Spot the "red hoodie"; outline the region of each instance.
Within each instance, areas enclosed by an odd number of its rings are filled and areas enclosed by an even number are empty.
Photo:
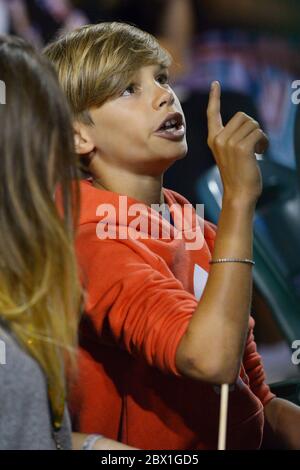
[[[87,293],[85,311],[80,328],[80,343],[79,378],[73,389],[71,399],[71,410],[75,430],[86,433],[99,433],[141,449],[216,449],[217,442],[220,396],[218,387],[181,376],[177,370],[175,360],[176,350],[194,312],[205,285],[215,237],[215,227],[205,221],[203,246],[196,250],[186,249],[186,230],[180,240],[179,232],[155,211],[133,199],[122,196],[132,210],[137,202],[144,212],[138,227],[132,214],[127,220],[117,212],[121,200],[118,194],[97,189],[88,181],[82,181],[81,186],[81,213],[77,241],[77,252],[83,280]],[[264,382],[264,371],[253,337],[254,320],[250,318],[248,337],[240,376],[229,396],[228,432],[227,447],[234,449],[256,449],[260,447],[264,421],[263,408],[274,396]],[[150,222],[169,229],[170,239],[148,237]],[[174,203],[181,207],[188,203],[183,197],[172,191],[164,189],[165,200],[169,207]],[[130,226],[130,237],[126,239],[103,239],[104,227],[108,220],[110,236],[115,233],[119,234]],[[116,214],[104,212],[110,208],[116,208]],[[220,353],[216,344],[216,354]]]

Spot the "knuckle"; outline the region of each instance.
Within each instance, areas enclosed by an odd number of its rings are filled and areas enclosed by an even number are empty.
[[[214,145],[218,148],[219,148],[223,147],[224,143],[222,136],[220,134],[216,136],[214,140]]]
[[[236,145],[235,141],[231,138],[227,141],[227,144],[228,148],[232,150],[233,149],[234,149]]]
[[[236,114],[237,117],[240,118],[244,118],[248,116],[244,113],[245,112],[240,111],[239,110]]]
[[[239,152],[244,152],[246,149],[247,148],[245,143],[244,141],[241,141],[239,144],[238,142],[237,149]]]

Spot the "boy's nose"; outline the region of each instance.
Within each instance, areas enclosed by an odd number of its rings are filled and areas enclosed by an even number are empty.
[[[153,105],[155,109],[158,109],[164,106],[170,106],[174,103],[175,99],[172,91],[173,90],[160,88],[155,95]]]

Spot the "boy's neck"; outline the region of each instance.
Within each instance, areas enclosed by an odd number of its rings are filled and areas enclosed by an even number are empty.
[[[101,177],[93,176],[93,185],[97,188],[125,195],[140,201],[148,205],[164,203],[164,198],[162,188],[163,179],[162,175],[156,176],[130,174],[126,172],[121,172],[119,168],[114,175],[110,174],[108,179],[102,173]]]

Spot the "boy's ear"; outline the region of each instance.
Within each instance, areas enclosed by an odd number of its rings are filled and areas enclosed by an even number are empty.
[[[89,132],[86,125],[80,122],[76,121],[73,124],[74,136],[75,150],[78,155],[90,155],[93,151],[95,147]]]

